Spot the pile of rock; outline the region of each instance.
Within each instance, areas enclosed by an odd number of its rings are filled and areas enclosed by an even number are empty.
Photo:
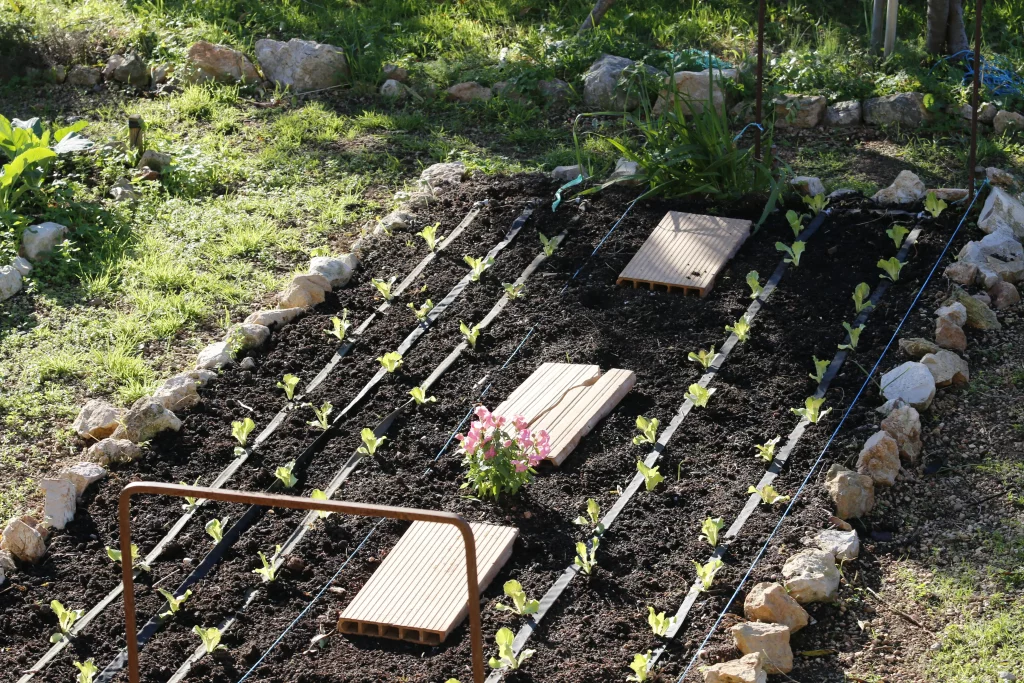
[[[57,67],[52,70],[52,78],[55,82],[90,88],[97,87],[102,82],[130,85],[138,87],[155,86],[166,83],[170,77],[172,70],[170,66],[165,64],[150,66],[138,54],[113,54],[103,68],[75,64],[68,69]]]

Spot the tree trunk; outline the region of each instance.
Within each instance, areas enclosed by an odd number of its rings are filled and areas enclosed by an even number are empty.
[[[949,15],[948,30],[946,38],[948,54],[953,54],[970,49],[970,45],[968,41],[964,20],[963,0],[949,0]]]
[[[579,29],[578,34],[582,34],[598,25],[600,21],[609,8],[614,4],[616,0],[596,0],[595,5]]]
[[[951,0],[929,0],[927,11],[927,36],[926,41],[927,49],[930,54],[944,54],[946,46]]]

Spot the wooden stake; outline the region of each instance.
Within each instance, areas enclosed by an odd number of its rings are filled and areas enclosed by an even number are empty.
[[[141,116],[136,114],[130,116],[128,120],[129,138],[129,144],[130,148],[140,151],[144,150],[144,122]]]

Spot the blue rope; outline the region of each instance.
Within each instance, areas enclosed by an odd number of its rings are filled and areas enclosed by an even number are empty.
[[[997,56],[990,59],[981,57],[981,83],[985,85],[993,96],[1019,95],[1024,94],[1024,77],[1017,73],[1009,60],[1002,56]],[[973,50],[964,50],[942,58],[930,68],[929,74],[941,64],[954,61],[960,61],[964,70],[963,83],[971,83],[974,77]]]
[[[640,197],[636,197],[629,205],[617,221],[613,225],[601,240],[588,257],[579,267],[563,287],[559,294],[564,294],[571,282],[577,277],[587,264],[591,258],[593,258],[629,213]]]
[[[890,340],[870,371],[851,403],[844,412],[843,416],[800,486],[790,501],[775,527],[755,557],[752,563],[712,627],[691,659],[683,673],[677,679],[676,683],[682,683],[694,665],[698,657],[719,627],[725,615],[735,601],[789,514],[803,491],[806,487],[850,414],[867,388],[890,348],[895,341],[901,329],[913,311],[971,211],[981,192],[989,182],[985,179],[944,248],[894,332]]]
[[[762,125],[755,122],[751,122],[744,127],[733,139],[734,143],[739,141],[747,130],[752,127],[756,127],[758,129],[763,133],[765,129]]]

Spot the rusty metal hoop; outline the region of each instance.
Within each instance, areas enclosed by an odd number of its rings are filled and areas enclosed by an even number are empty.
[[[460,515],[447,512],[329,500],[318,500],[294,496],[229,490],[155,482],[132,482],[121,491],[119,498],[119,529],[122,558],[131,558],[130,502],[133,495],[154,494],[183,498],[187,496],[208,500],[282,508],[323,511],[367,517],[373,517],[412,521],[425,521],[452,525],[458,528],[463,538],[466,551],[469,610],[474,683],[483,683],[485,677],[480,609],[480,597],[475,540],[470,524]],[[139,683],[139,656],[137,640],[133,568],[131,559],[122,560],[122,574],[126,630],[126,645],[130,683]]]

